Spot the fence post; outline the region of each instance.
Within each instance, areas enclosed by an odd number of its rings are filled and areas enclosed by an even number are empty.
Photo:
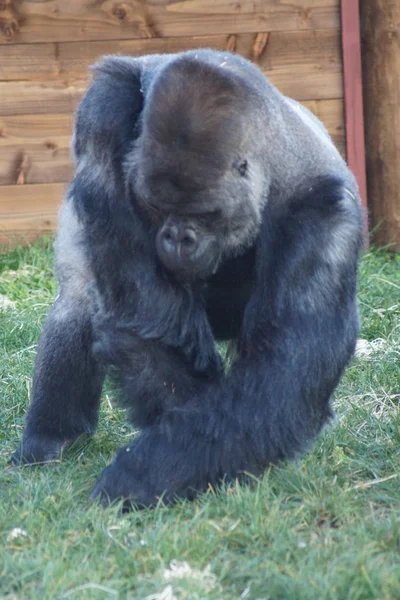
[[[360,4],[362,51],[364,102],[368,196],[372,227],[376,229],[373,241],[378,245],[392,244],[392,248],[400,252],[400,0],[363,0]]]

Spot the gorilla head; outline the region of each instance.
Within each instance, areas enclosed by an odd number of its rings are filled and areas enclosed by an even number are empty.
[[[144,213],[156,229],[156,252],[162,264],[180,282],[206,278],[215,272],[221,260],[236,254],[252,244],[259,228],[263,199],[266,189],[260,161],[252,150],[251,140],[256,134],[252,120],[256,101],[251,92],[232,71],[205,64],[192,57],[181,57],[169,64],[159,76],[151,89],[143,115],[142,132],[129,159],[131,166],[129,180],[134,196],[144,209]]]

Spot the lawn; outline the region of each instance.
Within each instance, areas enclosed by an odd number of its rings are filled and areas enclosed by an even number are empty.
[[[29,394],[35,350],[41,323],[57,291],[52,275],[51,244],[47,242],[0,256],[0,390],[0,598],[12,600],[97,599],[171,600],[190,599],[328,600],[400,599],[400,255],[372,250],[361,260],[359,298],[362,320],[362,354],[354,359],[333,399],[337,418],[325,429],[310,453],[297,462],[273,468],[252,488],[238,485],[205,495],[193,503],[181,502],[172,508],[138,511],[123,516],[116,507],[104,510],[87,502],[87,495],[97,475],[133,433],[120,410],[113,405],[110,389],[104,390],[100,425],[96,435],[67,454],[60,464],[51,467],[11,469],[6,464],[20,437]]]

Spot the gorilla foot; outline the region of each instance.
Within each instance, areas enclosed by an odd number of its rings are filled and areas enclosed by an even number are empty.
[[[38,435],[38,434],[27,436],[23,439],[19,447],[12,456],[9,463],[18,466],[27,465],[36,465],[54,462],[60,462],[66,450],[70,448],[75,443],[79,441],[79,444],[87,438],[88,434],[83,433],[67,439],[54,436],[44,435]]]

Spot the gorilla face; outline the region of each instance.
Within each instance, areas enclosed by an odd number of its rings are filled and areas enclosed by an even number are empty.
[[[181,282],[205,279],[216,271],[221,260],[239,253],[253,244],[259,228],[261,202],[254,195],[248,173],[246,160],[232,161],[231,172],[221,173],[219,179],[211,184],[206,180],[203,185],[197,189],[186,185],[178,176],[174,177],[173,173],[161,175],[145,168],[146,162],[142,168],[143,175],[134,187],[137,199],[155,232],[155,244],[157,256],[165,268]]]
[[[202,73],[202,89],[197,89],[193,84],[181,93],[187,81],[187,65],[178,62],[166,68],[151,91],[143,116],[142,131],[128,160],[128,181],[135,198],[154,230],[156,254],[164,267],[179,281],[184,282],[208,278],[216,271],[221,260],[239,254],[253,244],[259,228],[266,184],[260,159],[255,156],[249,141],[248,101],[242,89],[235,84],[235,80],[214,69]]]
[[[246,175],[241,175],[237,167],[233,165],[231,173],[225,174],[217,185],[195,190],[177,186],[168,176],[162,177],[148,176],[143,178],[141,190],[149,190],[144,194],[136,196],[155,234],[155,247],[157,255],[162,264],[178,281],[187,282],[199,279],[206,279],[216,271],[221,260],[239,253],[253,243],[259,228],[260,216],[259,204],[255,203],[247,182],[242,185],[242,194],[237,198],[237,180]]]

